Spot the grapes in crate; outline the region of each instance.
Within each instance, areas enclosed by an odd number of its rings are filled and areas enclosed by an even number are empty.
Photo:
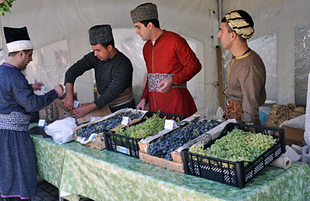
[[[128,128],[120,128],[122,127],[117,128],[115,132],[116,134],[134,138],[145,138],[149,136],[153,135],[164,129],[165,123],[165,119],[167,118],[160,118],[159,114],[157,113],[150,117],[146,117],[146,120],[143,122],[139,124],[127,127]]]
[[[169,160],[171,161],[172,159],[171,152],[175,151],[178,148],[182,146],[193,139],[207,132],[208,131],[221,123],[220,121],[202,119],[204,120],[197,121],[193,121],[183,127],[180,127],[150,143],[150,144],[147,151],[148,154]]]
[[[80,137],[85,138],[89,138],[89,137],[92,133],[96,133],[98,134],[104,132],[102,131],[107,131],[112,129],[120,125],[121,121],[122,121],[123,117],[129,117],[131,120],[140,118],[142,117],[144,113],[137,111],[139,112],[126,111],[128,112],[123,112],[115,115],[107,119],[97,122],[93,124],[90,124],[77,130],[75,134]]]
[[[239,129],[234,129],[225,136],[221,138],[216,140],[211,146],[205,149],[201,146],[194,145],[188,150],[192,153],[231,161],[235,162],[244,161],[252,161],[268,149],[275,143],[275,139],[270,135],[266,135],[259,133],[246,132]]]

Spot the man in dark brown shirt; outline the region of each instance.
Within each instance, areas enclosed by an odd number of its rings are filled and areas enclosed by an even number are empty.
[[[265,85],[266,79],[266,72],[264,64],[259,55],[248,47],[247,39],[251,38],[254,32],[254,23],[250,15],[246,12],[242,10],[235,10],[225,15],[221,22],[220,29],[218,36],[220,39],[222,47],[230,51],[233,57],[227,76],[227,87],[224,92],[226,98],[225,119],[235,119],[239,123],[244,123],[260,125],[259,116],[259,106],[265,103],[266,97]]]

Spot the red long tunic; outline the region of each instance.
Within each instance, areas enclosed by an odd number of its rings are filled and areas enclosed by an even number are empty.
[[[172,74],[175,85],[181,85],[188,81],[201,70],[201,65],[198,59],[184,38],[175,33],[166,30],[157,40],[153,46],[150,40],[146,42],[143,49],[143,53],[148,73]],[[149,79],[146,83],[144,91],[141,98],[145,98],[148,102],[150,111],[159,111],[165,113],[175,114],[189,116],[195,113],[197,110],[195,103],[190,93],[187,88],[172,88],[169,92],[164,94],[156,91],[149,91]]]

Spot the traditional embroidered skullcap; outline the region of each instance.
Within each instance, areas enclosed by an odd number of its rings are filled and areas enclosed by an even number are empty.
[[[254,23],[250,15],[246,12],[242,10],[235,10],[231,12],[224,15],[226,19],[228,24],[232,29],[234,31],[240,36],[245,39],[249,39],[253,36],[254,32]]]
[[[111,26],[107,24],[103,25],[98,25],[94,26],[89,29],[89,40],[91,45],[101,44],[108,43],[112,41],[113,41],[113,37],[112,30]]]
[[[158,19],[158,13],[156,4],[150,3],[146,3],[138,6],[130,12],[133,23],[139,22],[143,21],[148,20]]]
[[[26,27],[18,28],[4,27],[4,33],[9,54],[11,52],[17,52],[23,50],[28,50],[33,49],[33,46],[30,40],[27,29]]]

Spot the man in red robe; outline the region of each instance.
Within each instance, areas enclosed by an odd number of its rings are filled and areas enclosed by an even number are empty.
[[[140,35],[142,40],[146,42],[143,48],[143,54],[148,73],[147,80],[141,100],[137,106],[137,109],[144,109],[148,102],[150,111],[161,111],[159,112],[188,116],[194,114],[197,110],[195,103],[191,95],[186,86],[186,82],[196,75],[201,69],[201,64],[196,56],[184,38],[173,32],[162,30],[159,25],[157,6],[152,3],[146,3],[140,5],[131,11],[131,17],[136,29],[136,33]]]

